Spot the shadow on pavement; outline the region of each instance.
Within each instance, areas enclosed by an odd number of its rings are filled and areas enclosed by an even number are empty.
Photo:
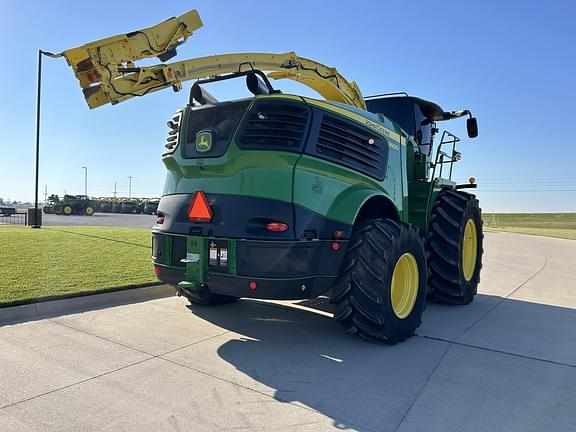
[[[295,403],[309,407],[333,419],[335,427],[344,430],[392,431],[396,430],[447,352],[452,340],[434,339],[434,321],[445,321],[444,313],[453,314],[454,322],[445,324],[462,328],[457,335],[462,341],[491,349],[520,349],[520,355],[539,355],[538,347],[527,353],[521,353],[523,346],[538,345],[538,337],[550,327],[553,344],[559,336],[572,338],[558,360],[571,361],[576,365],[576,338],[570,333],[576,324],[574,310],[517,301],[503,300],[499,297],[479,295],[474,303],[466,307],[429,304],[423,320],[430,323],[426,337],[415,337],[393,347],[369,342],[344,334],[339,325],[325,316],[301,310],[293,310],[255,301],[245,300],[233,305],[216,308],[188,306],[195,315],[235,333],[231,338],[228,334],[224,342],[216,347],[218,355],[225,363],[207,366],[218,375],[274,396],[278,401]],[[248,324],[240,328],[230,325],[229,314],[246,316]],[[523,327],[523,318],[528,318],[530,335]],[[487,314],[486,304],[493,305],[498,303],[498,307]],[[510,323],[512,334],[505,335],[508,320],[517,321]],[[498,308],[508,309],[508,316],[499,316]],[[569,327],[558,328],[558,315],[565,320],[559,324]],[[517,340],[517,345],[507,346],[509,339]],[[544,353],[548,348],[546,343],[539,349]],[[488,320],[474,321],[487,315]],[[518,332],[524,335],[516,339]]]
[[[234,368],[228,376],[242,384],[273,395],[279,401],[297,403],[311,408],[333,419],[335,428],[346,430],[365,430],[390,431],[395,430],[406,410],[447,348],[447,343],[414,338],[408,342],[392,347],[368,342],[343,333],[339,325],[327,317],[302,310],[292,310],[254,301],[241,301],[237,304],[226,306],[226,313],[220,308],[190,307],[194,314],[219,326],[226,328],[228,314],[241,314],[247,316],[249,324],[239,329],[235,327],[229,329],[236,333],[236,338],[225,342],[216,349],[219,357]],[[228,373],[217,366],[218,373]],[[238,378],[237,370],[246,376]]]

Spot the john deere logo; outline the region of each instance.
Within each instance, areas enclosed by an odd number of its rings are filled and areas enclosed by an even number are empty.
[[[209,152],[212,148],[212,131],[201,131],[196,134],[196,150],[199,152]]]

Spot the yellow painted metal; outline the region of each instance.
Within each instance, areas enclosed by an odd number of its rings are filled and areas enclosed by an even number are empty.
[[[417,262],[413,254],[406,252],[397,261],[393,272],[391,284],[391,302],[392,308],[395,314],[399,319],[403,319],[409,316],[413,309],[418,295],[419,283],[419,271]]]
[[[197,10],[192,10],[180,16],[170,18],[154,26],[143,29],[98,40],[63,52],[68,64],[73,68],[82,88],[90,86],[97,82],[98,75],[102,78],[108,78],[109,72],[106,68],[110,68],[114,75],[114,69],[121,65],[128,66],[134,61],[157,56],[168,51],[185,42],[192,33],[203,25]]]
[[[462,249],[462,266],[464,278],[469,282],[475,273],[478,250],[478,239],[476,225],[473,219],[469,219],[466,224],[464,234]]]
[[[63,209],[63,213],[66,215],[68,215],[72,214],[72,208],[69,206],[65,206]]]
[[[269,72],[269,76],[274,79],[284,78],[300,82],[315,90],[327,99],[344,103],[365,109],[365,103],[361,93],[355,82],[346,80],[336,69],[297,55],[293,52],[281,53],[243,53],[208,56],[171,63],[142,67],[138,67],[133,63],[140,59],[159,56],[185,42],[189,35],[203,25],[197,11],[193,10],[179,17],[172,18],[149,28],[100,40],[75,48],[64,51],[63,54],[74,71],[90,108],[94,108],[108,103],[115,104],[137,96],[142,96],[171,86],[175,91],[181,90],[183,81],[211,77],[253,69]]]

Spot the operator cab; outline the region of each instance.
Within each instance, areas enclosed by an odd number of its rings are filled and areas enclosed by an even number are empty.
[[[436,117],[442,117],[444,112],[439,106],[435,104],[416,97],[405,95],[395,95],[366,99],[367,110],[373,113],[381,114],[399,124],[402,129],[416,141],[421,152],[428,155],[432,147],[433,136],[435,131],[434,124]]]
[[[435,122],[452,119],[466,115],[470,116],[467,123],[468,135],[471,139],[478,135],[476,120],[468,110],[446,112],[438,105],[432,102],[409,95],[405,93],[394,93],[390,94],[371,96],[365,100],[368,111],[378,114],[381,114],[399,124],[402,129],[409,135],[412,136],[418,145],[420,153],[421,152],[429,156],[432,148],[434,135],[438,132]]]

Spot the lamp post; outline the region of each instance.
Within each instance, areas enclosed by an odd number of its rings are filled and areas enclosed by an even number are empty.
[[[135,177],[131,176],[128,176],[129,180],[129,199],[131,198],[132,184],[132,179]]]
[[[82,169],[84,169],[84,193],[85,191],[84,195],[87,196],[87,167],[83,166]]]
[[[40,119],[41,85],[42,56],[45,55],[52,58],[57,58],[63,56],[63,53],[56,54],[41,50],[38,50],[37,89],[36,123],[36,142],[35,165],[35,199],[33,224],[30,224],[32,228],[41,228],[41,221],[39,221],[38,213],[39,172],[39,163],[40,141]]]

